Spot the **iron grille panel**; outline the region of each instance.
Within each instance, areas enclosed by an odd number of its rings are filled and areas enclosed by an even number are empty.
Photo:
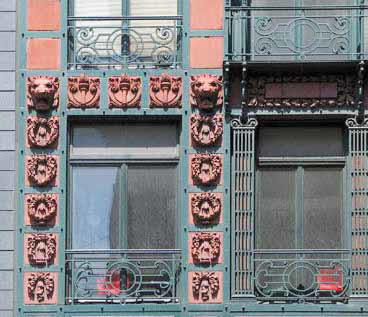
[[[363,296],[368,295],[368,210],[367,206],[368,200],[368,133],[368,127],[365,123],[364,125],[356,125],[349,128],[349,152],[351,163],[352,195],[352,295]]]
[[[253,276],[253,257],[254,239],[253,234],[254,220],[254,204],[255,142],[255,131],[254,127],[248,126],[233,126],[232,141],[232,216],[232,261],[233,265],[232,276],[232,297],[238,297],[251,296],[254,294]]]

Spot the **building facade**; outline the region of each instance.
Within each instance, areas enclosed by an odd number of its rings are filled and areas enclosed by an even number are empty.
[[[3,39],[0,52],[0,212],[3,220],[0,226],[0,315],[32,317],[149,316],[368,316],[368,122],[366,116],[366,20],[367,5],[364,0],[335,0],[328,3],[312,0],[20,0],[0,4],[0,35]]]

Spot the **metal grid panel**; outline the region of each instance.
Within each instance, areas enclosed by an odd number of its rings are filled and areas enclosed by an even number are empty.
[[[367,180],[368,172],[368,125],[356,125],[349,128],[349,154],[351,162],[352,194],[352,295],[357,295],[359,296],[368,294],[368,219],[368,210],[367,206],[368,198],[368,184]]]
[[[255,152],[255,131],[254,126],[247,125],[245,126],[238,126],[238,121],[233,122],[232,159],[232,266],[232,297],[238,297],[249,296],[253,295],[254,286],[253,285],[253,259],[254,239],[253,235],[254,221],[254,184],[255,170],[254,166]]]

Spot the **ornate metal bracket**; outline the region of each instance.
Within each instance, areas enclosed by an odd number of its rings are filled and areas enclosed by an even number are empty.
[[[224,62],[224,100],[225,114],[226,116],[230,115],[231,111],[229,104],[229,100],[231,91],[230,70],[230,63],[228,62]]]
[[[241,90],[241,97],[242,115],[242,121],[247,121],[246,117],[247,117],[246,109],[247,103],[246,98],[247,100],[247,74],[248,76],[247,69],[247,63],[245,62],[243,62],[242,67],[242,71]]]
[[[364,86],[365,66],[365,62],[361,61],[359,64],[357,75],[358,75],[357,89],[358,89],[357,93],[358,99],[358,103],[357,101],[358,107],[358,115],[357,119],[359,123],[364,121],[365,110],[364,99]]]

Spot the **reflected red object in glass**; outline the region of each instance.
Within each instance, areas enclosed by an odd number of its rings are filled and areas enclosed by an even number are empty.
[[[321,269],[319,270],[319,274],[317,276],[317,282],[319,285],[319,290],[324,291],[332,291],[336,293],[340,293],[344,290],[343,279],[343,273],[341,269],[342,268],[337,267],[335,268],[331,268]]]
[[[119,271],[115,271],[111,274],[109,274],[104,278],[106,279],[98,279],[97,281],[97,285],[96,287],[98,291],[98,295],[108,296],[110,295],[119,296],[122,290],[126,290],[130,288],[131,286],[131,280],[126,271],[125,270],[121,270]]]

